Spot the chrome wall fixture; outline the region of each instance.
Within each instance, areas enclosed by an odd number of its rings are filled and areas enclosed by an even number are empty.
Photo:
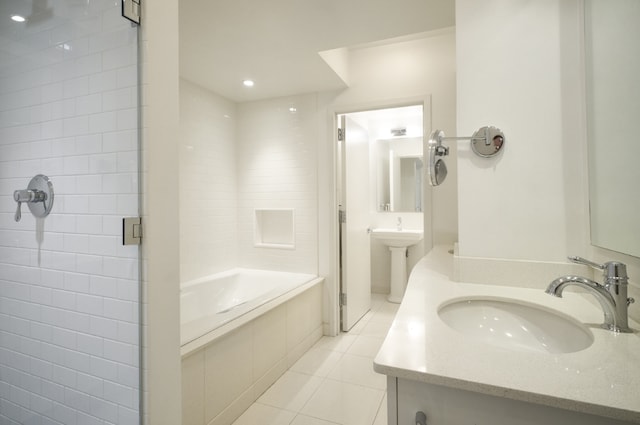
[[[491,126],[485,126],[478,129],[471,137],[445,137],[444,131],[436,130],[431,133],[428,142],[428,149],[429,165],[428,169],[429,181],[432,186],[438,186],[444,181],[447,175],[447,167],[442,157],[449,155],[449,148],[443,145],[442,141],[449,140],[470,140],[470,144],[472,151],[482,158],[490,158],[498,154],[504,146],[505,140],[504,133],[498,128]]]
[[[15,190],[13,195],[14,199],[17,203],[17,209],[15,215],[15,221],[18,222],[21,220],[21,204],[26,202],[29,209],[34,216],[38,218],[46,217],[50,212],[53,206],[54,196],[53,185],[47,176],[39,174],[31,179],[26,189],[20,190]]]

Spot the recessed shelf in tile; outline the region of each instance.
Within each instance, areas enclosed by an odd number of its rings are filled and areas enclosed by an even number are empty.
[[[254,234],[254,246],[266,248],[291,249],[295,249],[295,234],[294,209],[255,209]]]

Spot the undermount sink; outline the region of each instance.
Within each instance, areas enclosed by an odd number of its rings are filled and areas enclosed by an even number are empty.
[[[587,348],[593,343],[594,337],[588,328],[569,317],[537,305],[518,300],[503,298],[464,298],[447,303],[440,307],[438,314],[442,321],[452,328],[481,341],[507,348],[552,353],[570,353],[580,351]]]
[[[400,230],[388,228],[377,228],[372,230],[372,237],[379,240],[384,244],[391,247],[407,247],[415,244],[419,242],[423,239],[423,230],[408,230],[404,229]]]

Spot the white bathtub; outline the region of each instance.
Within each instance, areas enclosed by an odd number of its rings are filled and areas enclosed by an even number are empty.
[[[182,377],[183,423],[195,425],[230,425],[310,348],[321,338],[323,329],[322,316],[323,278],[311,275],[241,269],[223,273],[182,285],[181,292],[181,334]],[[211,388],[221,388],[221,381],[225,391],[210,391]],[[234,385],[223,384],[232,380]]]
[[[194,350],[227,333],[322,281],[322,278],[309,274],[294,273],[237,268],[182,284],[180,293],[181,321],[181,342],[183,354]]]

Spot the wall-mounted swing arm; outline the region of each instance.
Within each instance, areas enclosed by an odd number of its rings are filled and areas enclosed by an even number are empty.
[[[21,219],[21,204],[26,203],[29,209],[34,216],[38,218],[46,217],[50,212],[53,206],[54,196],[53,185],[47,176],[40,174],[32,178],[27,187],[27,189],[15,190],[13,194],[14,199],[17,203],[17,208],[14,219],[18,223]]]
[[[429,165],[428,169],[429,181],[432,186],[438,186],[446,179],[447,171],[446,165],[441,157],[447,156],[449,152],[449,148],[443,145],[443,141],[448,140],[470,140],[470,145],[473,152],[484,158],[490,158],[498,154],[504,146],[505,140],[504,133],[498,128],[491,126],[485,126],[478,129],[471,137],[446,137],[443,131],[437,130],[431,133],[428,143],[428,149]]]

